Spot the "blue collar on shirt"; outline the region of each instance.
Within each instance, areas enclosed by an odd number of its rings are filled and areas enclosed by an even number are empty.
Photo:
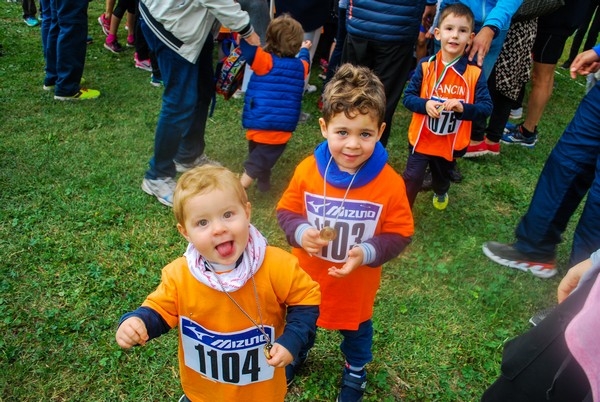
[[[387,152],[381,143],[377,142],[373,153],[358,172],[352,186],[354,188],[362,187],[370,182],[379,174],[386,164],[388,159]],[[338,188],[347,188],[352,180],[353,175],[349,173],[341,171],[334,160],[330,165],[327,174],[327,183]],[[318,169],[321,176],[324,176],[327,165],[331,157],[327,141],[324,141],[315,148],[314,155],[316,159]]]

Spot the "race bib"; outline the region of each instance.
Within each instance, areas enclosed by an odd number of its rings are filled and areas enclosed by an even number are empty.
[[[444,135],[456,134],[460,125],[462,121],[457,119],[454,111],[450,111],[442,110],[439,118],[433,118],[427,115],[427,126],[430,131],[434,134],[443,136]],[[443,102],[446,100],[439,98],[433,97],[431,99],[439,102]]]
[[[266,358],[263,351],[266,341],[265,337],[258,328],[252,327],[241,331],[230,333],[213,332],[186,317],[181,316],[179,325],[183,348],[185,365],[203,376],[218,382],[239,385],[245,385],[268,380],[273,378],[275,368],[267,364]],[[274,339],[274,328],[266,325],[264,329],[270,339]]]
[[[325,260],[337,263],[346,262],[348,252],[353,245],[361,243],[373,237],[382,209],[382,205],[370,202],[346,199],[344,203],[342,199],[327,197],[325,204],[323,196],[305,192],[305,202],[308,220],[311,225],[319,230],[326,226],[333,227],[337,232],[337,237],[326,246],[322,248],[318,255]]]

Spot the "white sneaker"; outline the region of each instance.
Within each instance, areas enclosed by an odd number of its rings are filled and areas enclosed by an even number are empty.
[[[173,178],[169,177],[163,177],[165,178],[151,179],[144,178],[141,187],[143,191],[150,195],[154,195],[158,200],[158,201],[167,206],[172,207],[173,205],[173,194],[175,190],[176,182]]]
[[[245,95],[245,92],[241,90],[238,90],[231,96],[235,99],[243,99]]]
[[[306,86],[305,91],[307,93],[313,93],[317,91],[317,87],[314,85],[310,85],[310,84]]]

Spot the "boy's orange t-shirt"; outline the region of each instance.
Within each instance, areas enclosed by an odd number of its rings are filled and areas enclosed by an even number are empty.
[[[358,242],[369,239],[360,235],[365,228],[371,227],[374,235],[385,233],[393,233],[408,237],[414,233],[412,213],[406,197],[404,181],[387,163],[380,173],[370,183],[358,188],[351,188],[346,199],[346,207],[353,205],[364,205],[364,214],[373,217],[367,224],[357,219],[353,225],[350,217],[347,231],[341,230],[337,238],[323,251],[321,256],[311,256],[301,248],[293,248],[292,253],[298,257],[301,266],[321,287],[322,298],[317,326],[329,329],[356,330],[360,323],[372,318],[374,301],[380,283],[381,273],[381,266],[375,268],[363,265],[344,278],[335,278],[327,274],[330,266],[342,266],[344,262],[333,262],[322,257],[330,258],[336,254],[345,259],[348,249]],[[312,227],[321,227],[313,221],[321,219],[318,214],[309,216],[311,210],[318,210],[323,204],[323,178],[319,172],[315,157],[311,155],[299,164],[289,185],[277,206],[278,210],[284,209],[307,217]],[[343,199],[346,189],[326,185],[326,201],[334,199]]]

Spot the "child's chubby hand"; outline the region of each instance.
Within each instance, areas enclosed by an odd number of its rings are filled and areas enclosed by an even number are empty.
[[[327,240],[321,239],[319,235],[319,231],[315,228],[306,229],[302,235],[302,247],[308,254],[312,255],[318,253],[322,247],[326,246],[329,242]]]
[[[364,255],[363,249],[360,247],[354,247],[349,250],[347,259],[345,264],[340,268],[333,266],[328,269],[328,275],[338,278],[342,278],[348,275],[357,268],[362,265],[363,265]]]
[[[444,110],[453,111],[459,113],[463,113],[464,111],[464,106],[462,102],[460,100],[456,99],[449,99],[444,102],[443,107],[444,105]]]
[[[428,100],[426,103],[426,111],[428,115],[429,116],[433,118],[438,118],[440,117],[440,113],[444,108],[444,103],[434,100]]]
[[[303,48],[310,49],[312,46],[312,41],[308,40],[304,40],[302,43],[301,48]]]
[[[283,346],[275,342],[270,350],[271,359],[267,360],[268,364],[274,367],[281,368],[286,366],[292,362],[293,358],[292,354]]]
[[[139,317],[130,317],[123,322],[119,327],[116,334],[116,340],[119,346],[123,348],[128,349],[136,345],[144,345],[148,341],[149,337],[144,323]]]

